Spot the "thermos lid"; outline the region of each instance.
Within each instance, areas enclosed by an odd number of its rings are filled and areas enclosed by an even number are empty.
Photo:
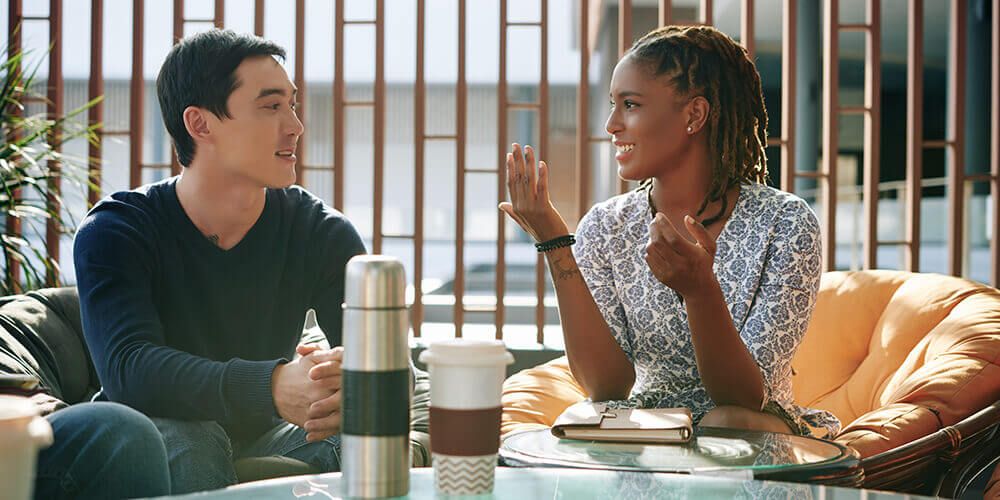
[[[397,258],[381,255],[358,255],[348,261],[346,268],[344,306],[351,308],[374,309],[385,308],[405,308],[405,271],[401,262]]]
[[[481,340],[458,338],[432,342],[427,349],[420,354],[419,360],[424,363],[429,364],[465,366],[486,366],[490,365],[505,366],[515,362],[512,354],[507,351],[503,342],[499,340]]]

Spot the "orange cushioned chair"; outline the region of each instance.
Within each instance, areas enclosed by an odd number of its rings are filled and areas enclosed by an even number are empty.
[[[876,270],[825,273],[810,326],[792,362],[795,401],[800,405],[832,411],[843,423],[843,430],[833,439],[860,452],[866,487],[959,496],[977,471],[1000,452],[1000,438],[997,434],[1000,409],[1000,293],[996,289],[958,278],[934,274]],[[510,377],[504,384],[502,434],[549,426],[564,408],[586,396],[570,372],[565,356]]]

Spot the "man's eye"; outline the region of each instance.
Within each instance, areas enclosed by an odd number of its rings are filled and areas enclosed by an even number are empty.
[[[609,105],[612,110],[615,106],[616,105],[614,101],[609,101]]]
[[[274,103],[276,104],[271,104],[264,106],[265,108],[277,111],[281,105],[280,103]]]
[[[632,101],[626,100],[624,102],[626,109],[632,109],[638,106],[638,104]]]
[[[298,107],[299,103],[297,102],[293,102],[289,105],[292,110],[296,110]]]

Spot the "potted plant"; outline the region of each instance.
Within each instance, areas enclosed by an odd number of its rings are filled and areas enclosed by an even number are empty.
[[[62,234],[71,234],[75,229],[75,219],[63,213],[61,197],[50,186],[50,181],[57,178],[82,188],[92,187],[87,172],[86,160],[74,158],[59,151],[61,145],[80,136],[94,141],[97,124],[87,126],[74,123],[70,120],[98,102],[98,98],[62,116],[26,115],[25,98],[32,95],[31,88],[39,64],[26,70],[22,69],[25,63],[24,52],[18,51],[11,55],[4,46],[0,61],[0,166],[0,271],[0,297],[46,286],[57,286],[62,283],[58,262],[49,256],[45,242],[46,226],[52,221]],[[11,221],[19,221],[20,230],[15,234],[11,229]]]

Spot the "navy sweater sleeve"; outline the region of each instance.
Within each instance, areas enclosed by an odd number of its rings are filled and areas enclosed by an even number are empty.
[[[280,360],[250,361],[236,358],[225,361],[215,361],[165,346],[163,329],[153,299],[153,267],[158,262],[156,240],[140,229],[151,221],[143,219],[142,214],[106,201],[107,208],[90,214],[79,229],[74,244],[74,257],[85,338],[105,394],[108,399],[126,404],[154,417],[224,421],[238,415],[276,416],[271,390],[271,374]]]
[[[316,209],[322,211],[326,216],[320,223],[320,227],[312,233],[325,238],[317,247],[319,253],[315,262],[321,262],[325,264],[321,269],[322,274],[312,295],[311,306],[316,312],[319,325],[324,332],[331,346],[342,345],[343,309],[345,284],[346,264],[353,256],[367,253],[362,238],[352,224],[342,217],[338,212],[334,212],[317,200]]]

